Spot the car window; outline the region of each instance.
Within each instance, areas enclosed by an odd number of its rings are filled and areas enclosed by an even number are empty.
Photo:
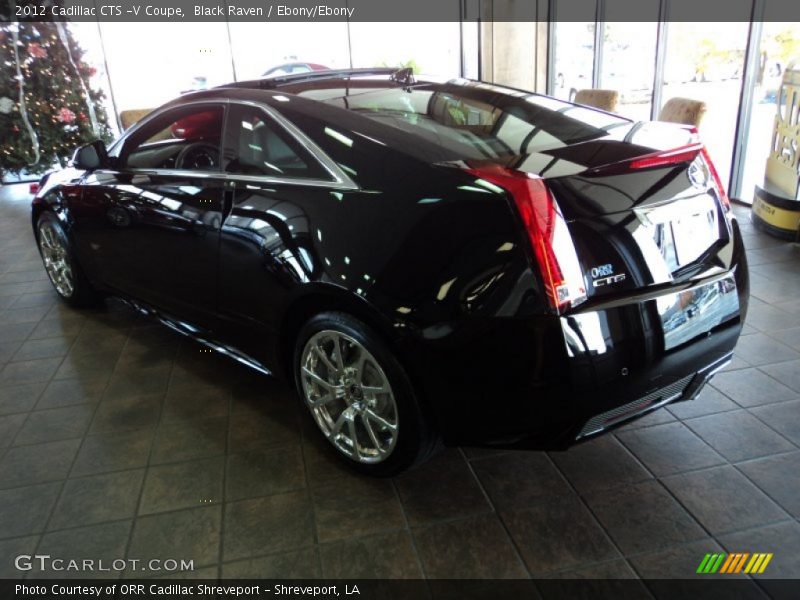
[[[331,179],[330,174],[293,138],[263,110],[257,107],[244,105],[231,105],[225,156],[227,161],[224,170],[228,173],[259,176],[298,178]]]
[[[604,137],[614,128],[630,124],[629,120],[602,112],[521,92],[517,93],[498,88],[499,94],[489,94],[494,89],[484,83],[476,86],[447,85],[417,86],[409,90],[390,89],[347,96],[347,108],[369,118],[415,134],[455,153],[459,156],[473,158],[501,158],[551,150],[565,146]]]
[[[205,171],[218,171],[220,162],[220,149],[224,112],[221,106],[205,105],[184,107],[170,111],[147,123],[133,134],[125,143],[120,158],[123,167],[136,168]]]
[[[279,67],[272,70],[268,72],[267,77],[278,77],[290,74],[292,73],[292,66],[285,66],[283,67]]]
[[[291,74],[298,74],[310,72],[311,68],[303,64],[288,64],[273,68],[264,73],[263,77],[279,77]]]

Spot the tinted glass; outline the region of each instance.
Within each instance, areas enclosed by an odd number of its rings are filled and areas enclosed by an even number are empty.
[[[260,108],[251,106],[233,105],[231,108],[226,147],[226,162],[224,170],[229,173],[258,176],[324,179],[330,179],[330,176],[318,162]]]
[[[615,127],[629,124],[629,120],[542,96],[483,84],[467,85],[429,86],[436,89],[416,88],[410,91],[394,89],[356,95],[347,98],[348,108],[382,123],[403,129],[467,158],[493,158],[539,152],[604,137]]]
[[[224,110],[221,106],[202,105],[172,110],[146,124],[127,139],[124,145],[121,161],[122,166],[134,168],[193,170],[200,171],[215,171],[219,169],[220,148]]]

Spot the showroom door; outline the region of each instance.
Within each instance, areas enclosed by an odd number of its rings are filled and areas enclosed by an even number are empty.
[[[181,315],[197,325],[212,324],[211,317],[216,308],[216,295],[219,233],[221,224],[224,183],[219,167],[224,108],[221,104],[199,103],[169,111],[145,124],[125,141],[116,158],[116,168],[96,171],[87,179],[79,221],[85,232],[84,253],[90,254],[102,279],[117,289],[138,299],[155,305],[167,312]]]

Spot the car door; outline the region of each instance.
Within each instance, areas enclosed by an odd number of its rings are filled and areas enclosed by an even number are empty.
[[[319,150],[295,128],[271,108],[251,103],[233,103],[229,105],[224,146],[223,169],[234,191],[232,201],[222,226],[220,244],[220,283],[219,308],[221,317],[228,323],[224,329],[232,336],[231,342],[258,359],[269,361],[262,354],[279,325],[275,320],[278,309],[296,286],[320,279],[323,257],[317,256],[313,236],[318,235],[313,220],[319,209],[337,204],[355,186],[336,166],[318,155]]]
[[[226,103],[199,102],[170,109],[150,118],[128,135],[115,150],[114,168],[98,170],[87,176],[80,206],[74,211],[82,245],[81,253],[89,256],[102,281],[112,288],[196,324],[211,324],[216,305],[216,291],[219,254],[218,249],[223,204],[224,182],[220,167],[220,153]]]

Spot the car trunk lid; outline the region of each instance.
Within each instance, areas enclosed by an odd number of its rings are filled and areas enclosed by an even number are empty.
[[[729,268],[732,255],[730,203],[706,150],[691,129],[671,126],[648,128],[648,138],[659,128],[673,133],[666,141],[684,141],[680,146],[663,149],[620,141],[596,140],[548,153],[552,160],[534,170],[529,156],[515,165],[511,160],[502,164],[469,162],[469,173],[502,188],[515,200],[516,208],[529,235],[534,262],[539,265],[552,308],[561,313],[590,299],[616,295],[625,297],[657,287],[685,287],[686,282],[722,273]]]
[[[729,201],[707,153],[701,144],[693,143],[672,150],[650,153],[639,157],[551,180],[547,182],[570,229],[586,281],[587,297],[620,294],[653,286],[671,286],[724,271],[729,267],[731,255],[731,218]]]

